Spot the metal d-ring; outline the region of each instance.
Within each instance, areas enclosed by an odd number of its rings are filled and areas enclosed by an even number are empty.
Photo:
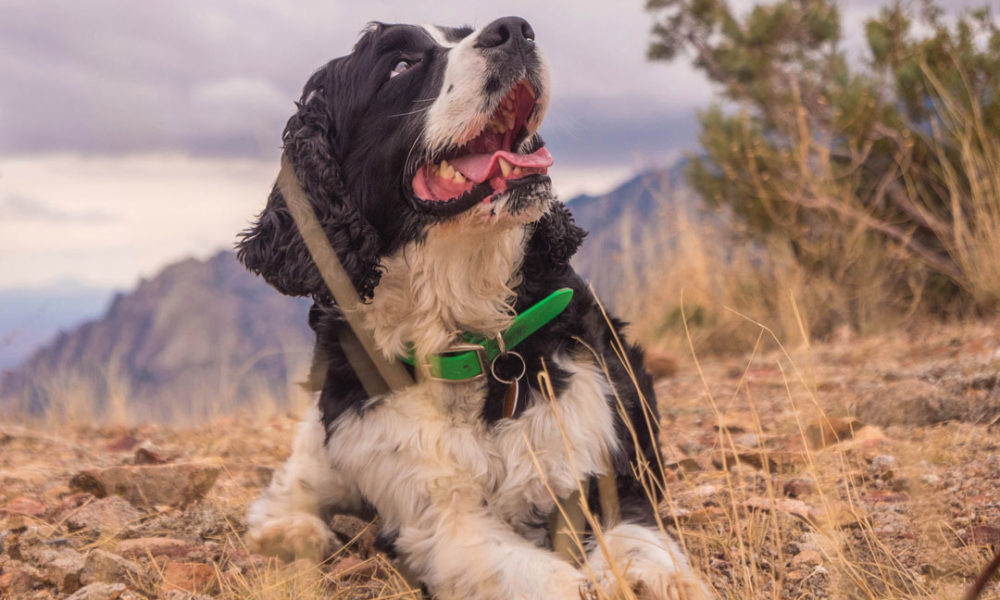
[[[507,384],[513,384],[521,379],[526,374],[526,362],[522,355],[514,351],[508,351],[504,341],[502,335],[497,335],[495,339],[499,347],[500,353],[491,361],[490,366],[491,374],[496,381]],[[497,375],[495,366],[498,359],[508,357],[516,357],[520,362],[521,366],[520,371],[513,379],[507,380],[502,378]]]

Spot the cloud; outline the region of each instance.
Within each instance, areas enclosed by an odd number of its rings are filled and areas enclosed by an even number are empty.
[[[98,223],[114,221],[115,217],[105,212],[97,211],[73,213],[61,210],[38,200],[19,194],[7,194],[0,202],[0,218],[10,221],[41,221],[63,223]]]
[[[199,155],[273,158],[277,154],[281,130],[308,74],[331,58],[346,53],[367,21],[405,22],[484,25],[500,14],[495,6],[471,6],[463,0],[352,3],[314,0],[289,5],[253,0],[230,1],[161,0],[139,3],[99,0],[76,4],[35,0],[6,5],[0,35],[0,154],[59,152],[116,153],[179,151]],[[648,65],[644,55],[650,20],[640,6],[555,0],[543,3],[512,0],[500,12],[524,15],[531,21],[555,71],[555,101],[552,112],[572,122],[601,120],[604,129],[628,129],[638,116],[647,115],[646,128],[655,128],[665,111],[675,117],[686,114],[706,97],[704,81],[687,65]],[[613,109],[597,115],[576,109],[599,103]],[[572,134],[553,129],[548,139],[572,141]],[[610,155],[629,154],[630,147],[608,148]],[[576,152],[576,144],[566,143],[567,160]]]
[[[373,0],[363,3],[344,0],[303,0],[288,4],[263,0],[176,0],[59,2],[54,0],[13,0],[5,3],[0,35],[0,155],[69,151],[91,153],[181,152],[206,156],[273,158],[277,156],[281,130],[308,74],[331,58],[347,53],[367,21],[483,25],[503,14],[521,14],[531,22],[554,69],[554,101],[550,116],[564,125],[582,123],[595,139],[598,150],[581,148],[577,128],[545,126],[549,142],[564,149],[564,160],[588,160],[599,150],[612,161],[655,143],[675,148],[694,144],[693,112],[711,101],[714,88],[683,58],[671,64],[646,62],[645,55],[652,19],[639,2],[613,2],[606,0],[509,0],[502,6],[465,0]],[[848,45],[853,49],[862,37],[864,15],[874,14],[882,0],[849,0],[843,4]],[[733,0],[738,11],[746,11],[756,0]],[[951,0],[950,7],[986,3],[981,0]]]

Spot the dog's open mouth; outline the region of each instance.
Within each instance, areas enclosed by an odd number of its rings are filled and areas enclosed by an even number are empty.
[[[553,158],[546,148],[540,147],[528,153],[518,153],[518,149],[531,133],[526,125],[536,108],[536,91],[525,79],[514,85],[497,107],[480,132],[464,145],[434,158],[418,167],[411,181],[412,189],[416,197],[426,203],[451,203],[457,200],[473,200],[489,200],[493,195],[516,185],[522,180],[527,183],[547,174],[547,168],[553,164]]]

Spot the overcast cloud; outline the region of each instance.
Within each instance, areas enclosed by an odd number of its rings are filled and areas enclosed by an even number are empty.
[[[635,151],[656,156],[692,141],[695,129],[690,120],[690,109],[708,101],[710,92],[701,77],[684,64],[651,66],[643,59],[650,23],[639,2],[512,1],[499,10],[495,4],[457,1],[418,2],[298,2],[157,0],[134,2],[99,0],[76,2],[7,1],[0,28],[0,153],[68,151],[111,153],[178,151],[210,156],[275,157],[279,133],[308,74],[331,58],[347,53],[367,20],[483,25],[502,13],[521,14],[530,20],[553,66],[556,97],[545,129],[555,152],[563,151],[562,160],[631,164]],[[596,156],[593,144],[580,144],[585,140],[601,141],[608,147]]]
[[[697,128],[693,113],[711,101],[713,89],[683,58],[670,65],[644,60],[651,22],[641,0],[509,0],[501,4],[463,0],[350,1],[198,0],[0,0],[0,287],[32,285],[69,277],[101,285],[129,285],[138,274],[150,275],[167,260],[230,246],[235,233],[262,205],[275,170],[281,129],[308,74],[331,58],[347,53],[367,21],[483,25],[500,16],[518,14],[530,20],[553,68],[554,100],[542,131],[556,159],[552,180],[562,195],[604,191],[638,168],[666,162],[694,144]],[[851,0],[845,6],[845,28],[851,44],[860,47],[861,24],[881,1]],[[967,5],[974,0],[949,0],[948,5]],[[753,0],[738,0],[736,6],[749,7]]]

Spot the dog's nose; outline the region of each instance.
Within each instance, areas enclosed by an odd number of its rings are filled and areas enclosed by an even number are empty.
[[[516,51],[526,46],[534,43],[535,34],[529,23],[525,19],[518,17],[504,17],[494,21],[484,28],[477,40],[477,46],[484,48],[492,48]]]

